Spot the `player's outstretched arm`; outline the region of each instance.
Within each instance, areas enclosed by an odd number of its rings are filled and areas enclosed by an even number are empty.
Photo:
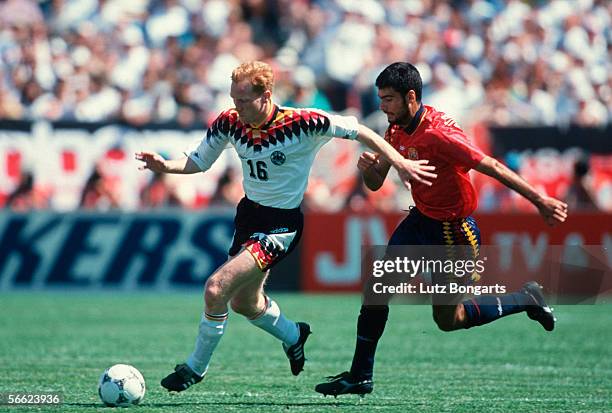
[[[155,172],[181,174],[191,174],[201,172],[201,170],[195,162],[186,156],[178,159],[170,160],[166,160],[160,155],[154,152],[143,151],[135,153],[135,159],[144,163],[138,167],[139,170],[144,170],[148,169]]]
[[[486,156],[474,169],[478,171],[494,178],[508,187],[517,192],[527,199],[537,207],[539,212],[546,221],[548,225],[553,226],[558,223],[564,222],[567,217],[567,204],[557,199],[539,193],[527,182],[517,174],[493,158]]]
[[[409,181],[416,181],[431,186],[432,180],[438,176],[433,172],[436,167],[427,165],[430,161],[426,160],[419,160],[415,161],[406,159],[379,135],[370,129],[363,125],[359,125],[359,130],[357,139],[379,154],[385,159],[397,170],[400,178],[405,186],[409,188]]]

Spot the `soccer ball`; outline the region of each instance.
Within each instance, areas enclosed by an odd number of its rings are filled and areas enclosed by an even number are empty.
[[[99,379],[98,392],[101,399],[104,404],[111,407],[127,407],[138,404],[143,398],[145,394],[145,381],[142,375],[137,369],[130,365],[122,364],[116,364],[105,370]]]

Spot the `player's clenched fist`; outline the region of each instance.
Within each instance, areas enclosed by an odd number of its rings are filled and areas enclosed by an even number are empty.
[[[370,168],[378,163],[379,157],[381,155],[369,152],[363,152],[359,158],[357,165],[358,169],[363,172]]]

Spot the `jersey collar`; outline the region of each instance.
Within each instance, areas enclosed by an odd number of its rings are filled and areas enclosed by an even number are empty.
[[[417,128],[419,126],[424,114],[425,110],[424,106],[421,102],[420,106],[412,120],[408,126],[404,128],[404,131],[408,134],[412,134]]]
[[[252,128],[257,129],[267,129],[276,117],[278,113],[279,109],[277,105],[273,103],[269,114],[268,115],[260,124],[256,125],[250,125]]]

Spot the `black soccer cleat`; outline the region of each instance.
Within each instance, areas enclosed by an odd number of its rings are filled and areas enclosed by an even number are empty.
[[[315,391],[324,395],[333,395],[334,397],[345,394],[356,394],[363,397],[373,391],[373,383],[372,379],[356,379],[347,371],[346,371],[335,376],[331,376],[327,377],[328,381],[315,386]]]
[[[203,378],[196,373],[186,364],[175,365],[175,371],[161,380],[161,386],[165,388],[169,391],[181,392],[193,385],[200,382]]]
[[[296,322],[299,330],[299,337],[297,343],[288,347],[283,343],[283,348],[289,360],[292,374],[295,376],[299,375],[303,369],[305,362],[304,345],[311,333],[310,327],[307,323],[301,322]]]
[[[532,281],[525,284],[521,290],[524,293],[532,299],[537,304],[528,306],[526,310],[528,317],[533,320],[538,321],[546,331],[552,331],[555,326],[556,318],[554,317],[552,309],[546,304],[544,297],[542,293],[543,287],[534,281]]]

